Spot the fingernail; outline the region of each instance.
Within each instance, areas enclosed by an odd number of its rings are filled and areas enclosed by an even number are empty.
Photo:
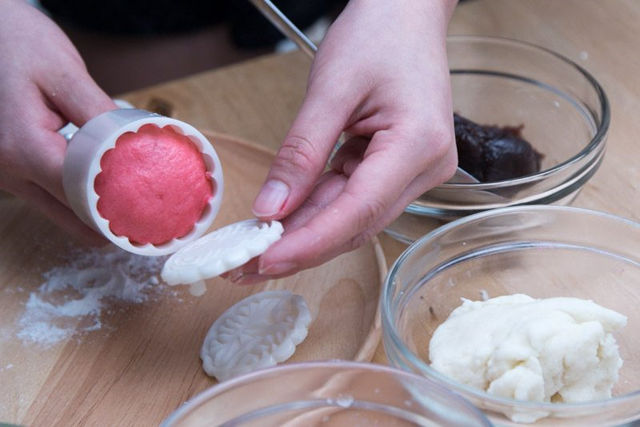
[[[251,285],[263,282],[269,280],[269,277],[258,274],[252,274],[244,276],[234,283],[238,285]]]
[[[230,271],[227,276],[228,280],[235,283],[242,279],[243,275],[244,275],[242,270],[240,269],[237,269]]]
[[[296,269],[297,267],[295,263],[289,262],[281,262],[264,267],[260,267],[259,273],[262,275],[277,275],[286,273]]]
[[[277,214],[280,211],[289,195],[290,190],[287,184],[278,180],[270,180],[265,183],[253,204],[253,213],[257,216],[269,216]]]

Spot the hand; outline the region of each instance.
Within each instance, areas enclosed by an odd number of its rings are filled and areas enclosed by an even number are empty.
[[[68,231],[92,243],[104,242],[103,238],[80,221],[68,207],[62,185],[62,167],[66,145],[65,139],[56,131],[69,121],[80,126],[96,115],[116,107],[111,100],[91,79],[79,54],[61,30],[43,14],[22,0],[5,0],[0,2],[0,55],[3,65],[0,69],[0,188],[25,199],[37,207],[51,219]]]
[[[319,50],[312,66],[304,102],[274,161],[265,183],[254,203],[253,212],[261,220],[284,219],[286,235],[258,259],[229,274],[230,279],[247,283],[290,274],[322,263],[343,252],[357,248],[401,214],[407,205],[425,191],[447,180],[455,171],[457,159],[453,129],[449,74],[446,56],[446,27],[455,2],[438,0],[406,0],[402,2],[351,0],[329,31]],[[332,160],[330,172],[323,174],[327,160],[342,131],[351,135]]]

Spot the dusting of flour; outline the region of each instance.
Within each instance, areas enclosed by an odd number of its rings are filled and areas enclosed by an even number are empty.
[[[160,286],[158,276],[166,257],[145,257],[129,253],[113,246],[107,249],[85,249],[72,251],[65,265],[55,267],[43,274],[44,281],[36,291],[31,292],[25,306],[25,311],[18,320],[18,329],[17,336],[25,343],[33,343],[45,346],[51,346],[74,335],[100,329],[102,325],[100,316],[110,300],[136,304],[142,303],[158,293]]]

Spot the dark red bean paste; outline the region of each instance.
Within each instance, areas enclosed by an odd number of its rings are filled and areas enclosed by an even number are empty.
[[[528,141],[522,138],[523,125],[516,127],[488,125],[481,125],[454,113],[454,127],[460,167],[472,175],[481,182],[493,182],[506,180],[533,174],[540,171],[542,155],[535,150]]]

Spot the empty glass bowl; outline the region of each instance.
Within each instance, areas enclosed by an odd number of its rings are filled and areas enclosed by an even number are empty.
[[[384,347],[391,365],[423,375],[458,393],[486,412],[492,422],[501,425],[518,425],[503,414],[540,417],[535,425],[615,425],[640,419],[640,309],[640,224],[604,213],[577,208],[556,206],[521,206],[487,211],[449,223],[413,243],[398,259],[389,272],[381,297]],[[477,300],[522,292],[535,298],[564,296],[589,299],[600,305],[626,315],[629,321],[622,330],[614,334],[624,363],[610,399],[580,403],[536,403],[498,397],[459,383],[432,369],[429,364],[429,342],[434,331],[461,302],[461,298]]]
[[[378,425],[383,426],[491,426],[485,416],[465,400],[423,377],[380,365],[341,361],[289,364],[259,371],[216,385],[184,404],[164,422],[162,426],[275,426],[345,426],[349,427]]]
[[[387,232],[404,242],[410,242],[432,230],[438,223],[433,220],[447,221],[489,209],[526,204],[568,204],[575,198],[582,186],[596,171],[604,155],[606,137],[610,120],[610,110],[606,95],[596,80],[580,66],[558,54],[540,47],[518,41],[498,38],[470,36],[452,36],[447,41],[454,111],[480,124],[517,127],[522,126],[522,135],[543,157],[540,172],[515,179],[489,183],[445,183],[429,191],[409,205],[402,216],[387,228]]]

